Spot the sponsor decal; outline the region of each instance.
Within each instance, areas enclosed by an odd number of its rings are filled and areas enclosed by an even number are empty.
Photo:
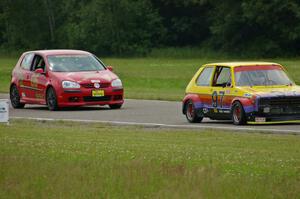
[[[203,113],[208,113],[209,112],[208,108],[203,108]]]
[[[41,94],[40,93],[36,93],[35,96],[35,98],[40,99],[44,98],[45,97]]]
[[[244,97],[251,98],[253,96],[249,93],[245,93],[244,96]]]
[[[32,75],[31,82],[31,87],[34,88],[38,88],[38,75],[34,75],[36,74]]]
[[[226,90],[225,93],[226,94],[230,94],[230,90]]]
[[[23,86],[24,84],[23,80],[20,80],[19,82],[20,86]]]

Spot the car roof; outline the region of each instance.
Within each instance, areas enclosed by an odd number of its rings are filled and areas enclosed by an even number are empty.
[[[58,55],[75,54],[85,54],[87,55],[92,54],[86,51],[78,50],[62,49],[58,49],[56,50],[41,50],[29,51],[25,53],[37,53],[45,56],[52,55]]]
[[[271,62],[221,62],[219,63],[211,63],[203,65],[205,66],[226,66],[230,67],[247,66],[257,66],[272,65],[276,65],[281,66],[280,64]]]

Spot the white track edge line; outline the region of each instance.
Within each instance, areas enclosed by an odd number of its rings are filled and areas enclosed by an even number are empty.
[[[11,117],[9,118],[16,119],[25,119],[43,121],[68,121],[75,122],[96,123],[103,123],[119,125],[126,125],[145,126],[160,127],[173,128],[177,128],[198,129],[216,129],[231,130],[252,131],[257,131],[262,132],[262,131],[274,133],[285,134],[283,133],[296,134],[300,134],[300,131],[294,130],[287,130],[273,129],[257,128],[237,127],[223,127],[217,126],[203,125],[199,126],[193,125],[174,125],[170,124],[150,123],[129,122],[119,121],[113,121],[93,120],[72,119],[63,119],[45,118],[25,117]]]

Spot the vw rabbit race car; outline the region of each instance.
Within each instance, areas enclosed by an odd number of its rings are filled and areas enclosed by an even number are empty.
[[[76,50],[42,50],[38,51],[32,51],[23,53],[12,72],[12,76],[10,88],[10,97],[11,103],[14,108],[23,108],[25,104],[40,104],[47,105],[50,110],[56,110],[60,107],[68,107],[88,105],[108,105],[113,109],[121,108],[123,101],[123,86],[121,80],[112,71],[112,67],[106,67],[101,60],[89,52]]]
[[[263,62],[236,62],[232,63],[219,63],[207,64],[201,67],[196,73],[186,88],[186,95],[183,100],[183,114],[185,114],[188,121],[194,123],[202,121],[203,117],[207,117],[216,120],[232,120],[235,125],[240,125],[248,123],[257,124],[276,123],[293,122],[300,121],[300,87],[296,85],[288,76],[284,67],[279,64]]]

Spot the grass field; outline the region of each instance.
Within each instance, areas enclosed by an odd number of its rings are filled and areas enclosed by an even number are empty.
[[[114,66],[115,71],[123,81],[125,89],[125,94],[127,98],[146,99],[176,100],[180,100],[184,97],[185,88],[195,72],[202,64],[220,61],[236,61],[229,59],[212,59],[210,58],[204,59],[186,58],[188,59],[165,58],[104,58],[103,61],[108,65]],[[16,58],[0,58],[0,92],[8,92],[9,88],[9,83],[11,71],[16,62]],[[287,67],[290,74],[295,81],[300,84],[300,59],[271,59],[263,61],[271,61],[280,63]]]
[[[137,127],[116,127],[97,124],[90,124],[58,122],[37,122],[22,120],[13,120],[10,125],[0,125],[0,198],[144,198],[265,198],[300,198],[300,137],[291,135],[277,135],[267,134],[222,132],[210,130],[200,131],[157,129]]]

